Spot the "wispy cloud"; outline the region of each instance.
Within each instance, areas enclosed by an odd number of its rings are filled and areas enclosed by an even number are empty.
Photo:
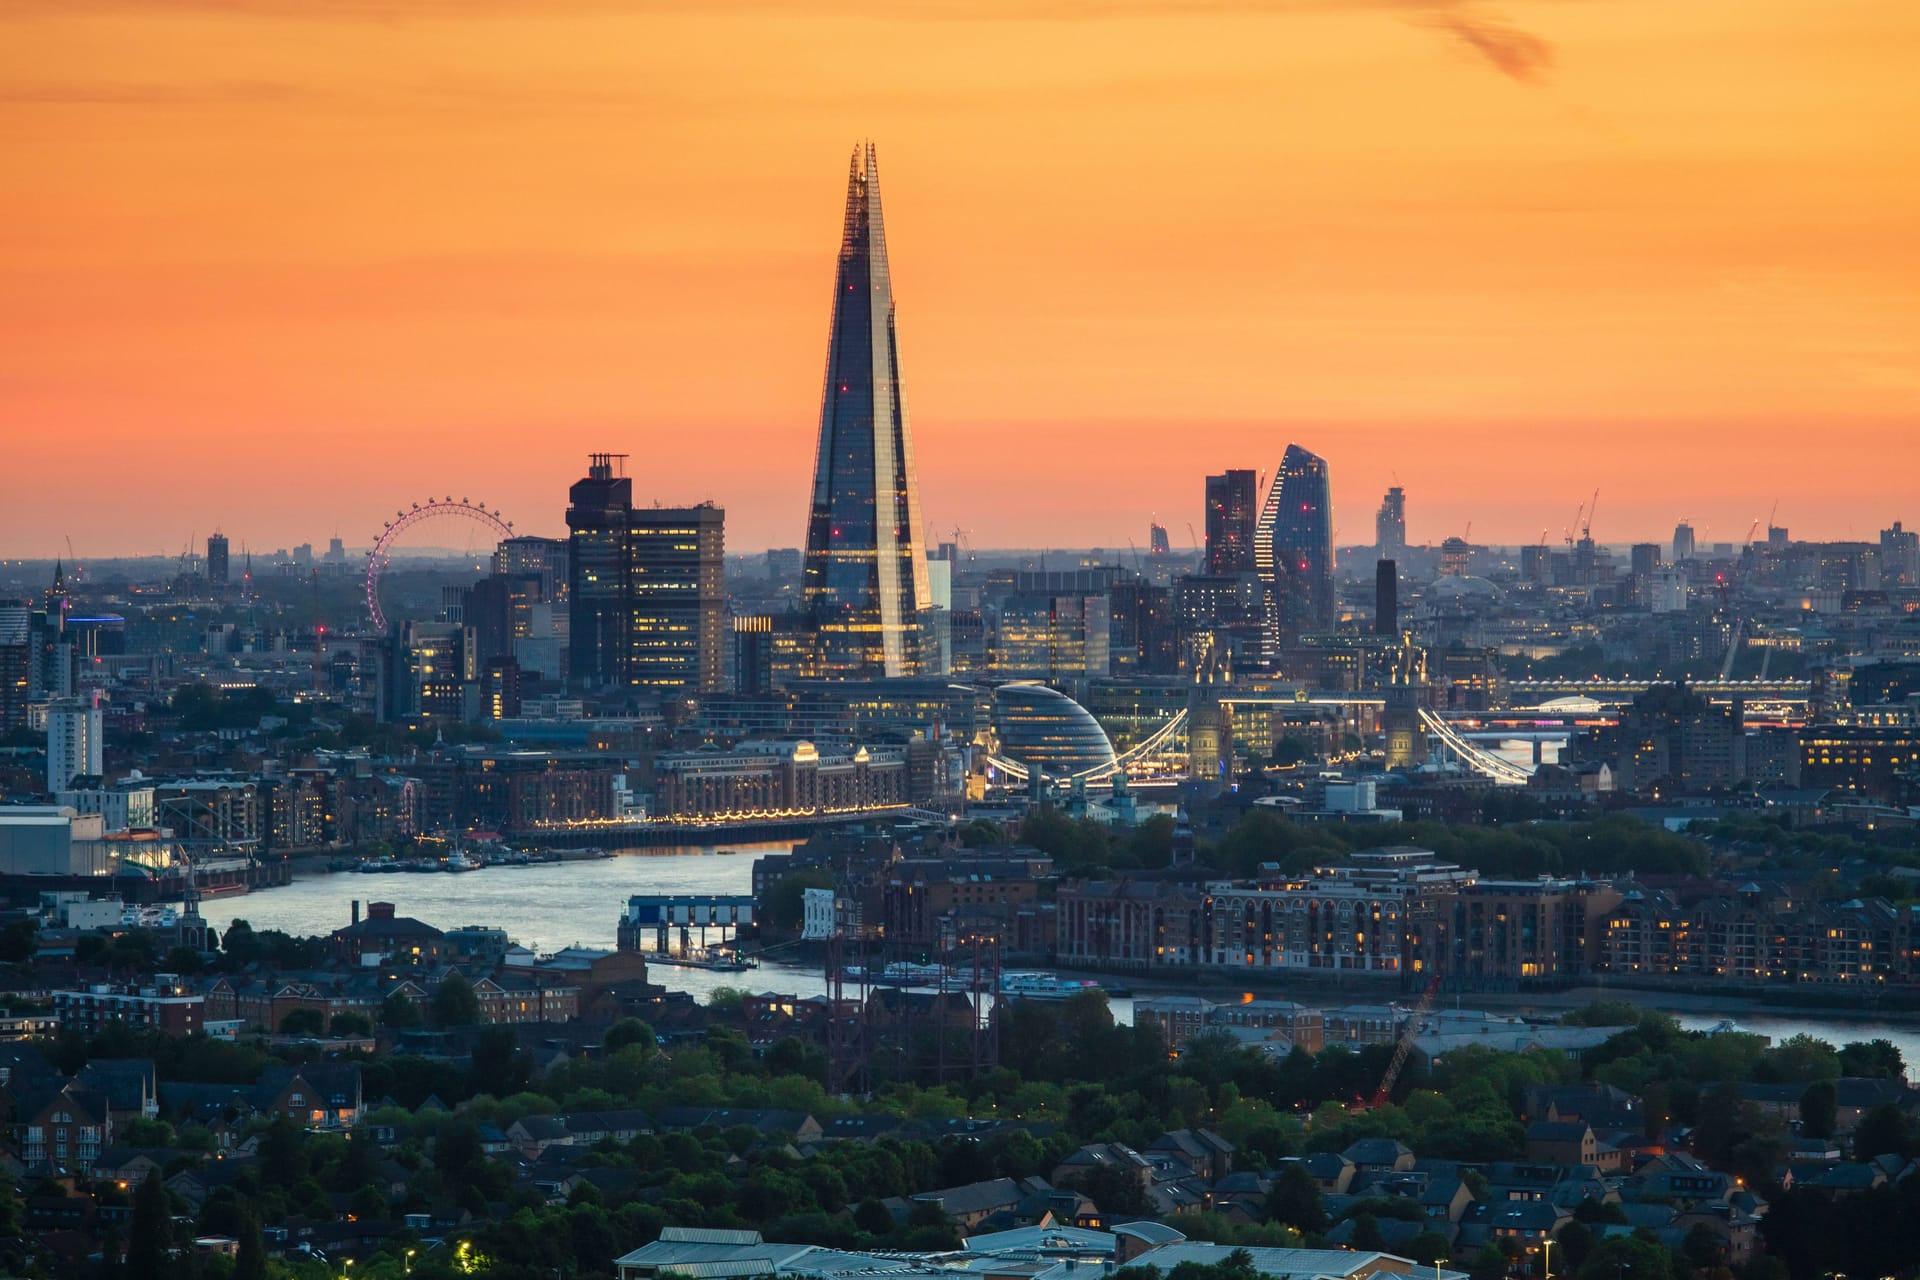
[[[1517,26],[1477,5],[1443,2],[1432,4],[1424,21],[1455,38],[1463,47],[1503,74],[1521,83],[1538,84],[1546,79],[1554,64],[1554,48],[1546,40]]]
[[[909,6],[881,0],[814,0],[804,7],[791,0],[0,0],[0,20],[105,11],[144,15],[184,12],[226,15],[239,18],[371,21],[439,21],[493,17],[549,17],[731,12],[815,13],[824,17],[859,16],[898,21],[961,22],[1000,21],[1084,21],[1223,16],[1270,17],[1364,11],[1404,17],[1444,34],[1477,60],[1520,83],[1541,84],[1554,66],[1554,49],[1546,39],[1519,26],[1480,0],[922,0]]]
[[[0,83],[0,105],[106,105],[161,106],[274,102],[312,96],[308,90],[290,83],[238,81],[185,85],[168,85],[132,82],[52,83]]]

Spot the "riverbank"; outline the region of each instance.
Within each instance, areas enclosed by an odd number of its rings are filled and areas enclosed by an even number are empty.
[[[1920,993],[1807,986],[1718,988],[1654,981],[1626,982],[1609,979],[1569,987],[1497,988],[1442,987],[1436,999],[1445,1006],[1520,1011],[1564,1012],[1600,1001],[1616,1001],[1675,1012],[1767,1013],[1787,1015],[1813,1012],[1824,1018],[1882,1021],[1920,1028]],[[1141,995],[1199,995],[1209,999],[1281,998],[1317,1007],[1370,1003],[1412,1003],[1421,993],[1394,979],[1350,974],[1303,974],[1295,972],[1240,972],[1206,967],[1177,972],[1142,973],[1138,967],[1059,964],[1050,966],[1066,971],[1116,975]]]

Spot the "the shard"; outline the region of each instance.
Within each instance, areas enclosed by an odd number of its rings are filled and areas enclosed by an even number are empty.
[[[804,566],[804,602],[818,639],[818,674],[835,679],[866,679],[920,674],[922,613],[931,602],[911,433],[904,403],[875,153],[870,143],[854,149],[838,266]]]

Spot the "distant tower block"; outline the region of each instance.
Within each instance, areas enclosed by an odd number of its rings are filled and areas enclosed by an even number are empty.
[[[1374,633],[1381,636],[1393,636],[1398,634],[1397,587],[1397,564],[1395,560],[1388,558],[1377,561],[1376,577]]]

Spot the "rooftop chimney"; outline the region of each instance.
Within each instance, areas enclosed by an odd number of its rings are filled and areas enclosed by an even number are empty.
[[[360,921],[360,901],[356,899],[351,901],[351,924],[357,925]]]

